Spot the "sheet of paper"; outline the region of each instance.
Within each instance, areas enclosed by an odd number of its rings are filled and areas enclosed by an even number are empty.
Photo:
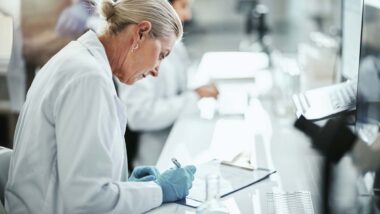
[[[219,192],[221,197],[228,195],[232,193],[262,180],[266,178],[275,171],[267,169],[256,169],[252,171],[230,166],[221,165],[219,160],[214,160],[198,166],[193,185],[187,198],[197,201],[202,202],[206,201],[206,177],[211,174],[216,174],[220,176],[220,187]]]

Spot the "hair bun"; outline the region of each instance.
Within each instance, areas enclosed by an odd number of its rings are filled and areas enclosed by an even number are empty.
[[[115,9],[114,4],[112,0],[104,0],[102,3],[102,7],[101,12],[102,10],[102,14],[108,22],[109,21],[110,21],[115,14]]]

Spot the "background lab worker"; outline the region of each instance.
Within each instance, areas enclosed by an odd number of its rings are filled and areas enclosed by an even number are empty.
[[[127,182],[127,160],[123,135],[125,130],[126,116],[123,105],[117,96],[112,78],[114,74],[122,83],[131,84],[148,75],[157,76],[160,63],[170,52],[176,39],[182,37],[182,26],[178,16],[166,0],[120,0],[115,2],[106,0],[102,5],[102,12],[108,23],[105,32],[98,36],[92,31],[87,32],[76,41],[71,42],[51,59],[41,70],[34,80],[19,118],[15,138],[15,151],[11,161],[8,181],[5,192],[5,207],[8,213],[141,213],[160,205],[162,202],[173,201],[184,198],[188,193],[196,167],[190,166],[168,170],[160,174],[153,167],[137,167]]]
[[[100,0],[71,0],[72,4],[63,10],[58,19],[55,29],[58,34],[62,36],[67,36],[72,37],[79,36],[84,33],[87,29],[91,29],[96,32],[100,32],[105,22],[100,18],[98,13],[97,13],[95,5],[99,4]]]
[[[120,93],[121,97],[127,106],[128,118],[128,124],[130,129],[138,132],[137,152],[136,156],[135,165],[155,165],[174,122],[179,116],[186,105],[195,105],[199,98],[206,97],[216,97],[218,94],[216,87],[212,85],[200,87],[194,90],[187,90],[187,73],[190,66],[190,60],[186,48],[182,42],[177,42],[170,56],[160,65],[160,75],[157,79],[149,77],[130,87],[120,87]],[[173,6],[183,23],[192,19],[191,8],[192,0],[170,0]]]
[[[86,30],[91,29],[99,34],[104,27],[105,23],[104,19],[101,19],[94,5],[101,0],[58,0],[54,1],[48,0],[35,0],[33,1],[23,1],[22,19],[23,23],[23,56],[25,57],[26,65],[27,89],[29,88],[36,74],[43,65],[54,55],[71,41],[79,38]]]

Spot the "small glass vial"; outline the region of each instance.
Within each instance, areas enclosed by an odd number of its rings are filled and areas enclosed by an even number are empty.
[[[217,175],[208,175],[206,178],[206,200],[201,206],[197,208],[196,213],[199,214],[225,214],[229,213],[229,210],[219,201],[220,195],[219,196],[220,181],[220,177]]]

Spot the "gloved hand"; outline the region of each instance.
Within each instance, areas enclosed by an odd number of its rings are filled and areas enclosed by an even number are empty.
[[[89,3],[83,2],[77,2],[79,3],[75,3],[64,10],[61,14],[56,25],[55,30],[57,33],[63,36],[75,36],[79,35],[85,31],[86,25],[87,20],[91,14],[91,6]]]
[[[192,182],[194,179],[194,174],[196,170],[195,166],[189,165],[191,166],[187,166],[180,168],[173,168],[166,171],[162,174],[158,178],[155,182],[161,186],[163,194],[163,202],[171,202],[183,199],[189,194],[189,190],[192,186]]]
[[[157,179],[160,175],[160,174],[156,167],[152,166],[137,166],[132,172],[130,178],[129,176],[129,181],[136,182],[142,182],[153,181]]]

